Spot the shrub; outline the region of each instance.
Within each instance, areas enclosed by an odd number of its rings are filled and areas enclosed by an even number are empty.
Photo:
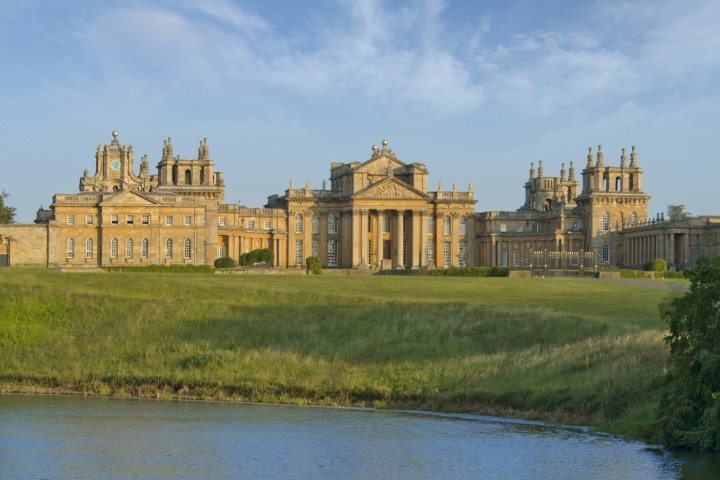
[[[148,265],[144,266],[120,266],[104,267],[104,271],[111,272],[136,273],[212,273],[216,270],[213,267],[205,265]]]
[[[660,272],[666,272],[669,270],[667,261],[661,258],[653,261],[647,262],[643,265],[643,270],[647,271]]]
[[[509,269],[505,267],[473,267],[461,268],[453,267],[446,269],[437,269],[432,271],[432,276],[473,277],[507,277],[508,275]]]
[[[256,249],[245,253],[240,256],[239,264],[242,266],[253,266],[258,263],[263,263],[272,265],[274,258],[274,254],[271,249],[266,248],[264,249]]]
[[[319,258],[315,256],[311,256],[306,258],[306,269],[308,274],[313,273],[311,274],[318,275],[322,274],[322,268],[321,263]]]
[[[224,257],[217,258],[214,263],[215,268],[233,268],[236,266],[235,262],[233,258],[228,256],[224,256]]]

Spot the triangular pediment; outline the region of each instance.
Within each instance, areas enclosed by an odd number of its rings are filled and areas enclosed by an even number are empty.
[[[127,190],[123,190],[110,196],[105,195],[102,202],[99,204],[102,206],[132,206],[155,205],[162,203],[140,193]]]
[[[393,199],[412,200],[416,199],[427,200],[429,196],[417,189],[393,177],[388,177],[352,195],[352,198],[359,199]]]
[[[359,172],[375,174],[385,174],[389,171],[391,172],[399,168],[406,167],[406,164],[392,157],[381,154],[378,156],[370,159],[353,169],[355,172]]]

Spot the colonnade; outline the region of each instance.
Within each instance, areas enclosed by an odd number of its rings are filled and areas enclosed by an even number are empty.
[[[629,266],[639,266],[660,258],[664,259],[670,264],[677,264],[681,265],[689,262],[690,254],[689,235],[684,233],[670,232],[661,232],[644,235],[640,235],[626,236],[624,244],[625,253],[625,258],[623,263]]]

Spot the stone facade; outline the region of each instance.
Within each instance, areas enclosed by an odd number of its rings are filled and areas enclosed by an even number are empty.
[[[318,256],[325,268],[380,269],[425,269],[472,266],[525,267],[540,252],[555,252],[569,261],[591,251],[606,264],[638,267],[651,259],[664,258],[677,267],[692,265],[700,256],[720,254],[720,217],[689,218],[681,223],[647,218],[649,196],[642,189],[642,172],[633,146],[629,161],[623,148],[617,167],[606,165],[601,145],[594,155],[591,148],[579,179],[572,161],[567,171],[563,163],[559,176],[546,176],[542,162],[531,165],[523,206],[514,211],[476,212],[472,182],[465,191],[453,184],[451,189],[428,190],[428,168],[421,163],[403,163],[385,141],[372,147],[368,161],[331,164],[329,185],[324,181],[321,189],[289,186],[283,194],[270,196],[263,209],[224,203],[224,180],[210,156],[207,138],[200,141],[197,158],[186,159],[174,154],[171,138],[165,139],[156,174],[151,174],[146,154],[135,174],[133,146],[120,145],[115,131],[110,143],[96,147],[94,175],[83,172],[78,193],[54,195],[50,210],[39,210],[36,225],[0,225],[0,264],[79,268],[115,265],[176,264],[212,264],[219,256],[230,256],[237,260],[244,252],[267,247],[275,253],[275,267],[302,268],[308,255]]]

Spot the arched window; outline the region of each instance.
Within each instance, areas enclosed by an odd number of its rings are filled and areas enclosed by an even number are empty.
[[[172,258],[173,254],[173,243],[171,239],[167,239],[166,241],[165,252],[165,257],[169,259],[170,258]]]
[[[602,217],[602,230],[605,231],[609,231],[610,229],[610,216],[609,212],[603,212]]]
[[[190,169],[187,169],[185,172],[185,184],[188,185],[192,185],[192,173]]]
[[[466,236],[467,232],[467,218],[463,216],[463,217],[460,218],[460,224],[459,228],[460,228],[459,234],[462,236]]]
[[[190,239],[186,239],[184,240],[183,251],[183,258],[187,260],[192,258],[192,246],[191,241]]]
[[[328,215],[328,233],[333,234],[339,233],[338,232],[338,215],[333,213]]]
[[[67,245],[66,254],[68,259],[73,259],[74,257],[74,239],[70,238],[68,239],[67,240]]]
[[[146,259],[149,257],[149,241],[147,238],[143,238],[141,244],[141,258]]]
[[[620,176],[616,177],[615,186],[615,191],[619,192],[622,191],[622,180]]]
[[[319,218],[317,215],[313,215],[311,222],[312,233],[315,234],[319,234]]]
[[[630,215],[630,226],[632,227],[637,225],[638,218],[636,212],[632,212]]]
[[[609,192],[609,181],[608,176],[607,174],[603,174],[603,189],[605,192]]]
[[[295,216],[295,233],[302,233],[303,231],[303,217],[300,213]]]
[[[131,259],[133,256],[134,245],[133,240],[129,238],[129,239],[126,240],[126,258]]]
[[[451,232],[451,217],[449,216],[445,216],[443,220],[443,234],[448,236]]]
[[[608,263],[609,265],[610,259],[610,249],[609,245],[605,244],[607,245],[603,245],[602,250],[602,259],[603,263]]]
[[[93,241],[92,239],[88,239],[87,238],[85,248],[86,246],[86,252],[85,258],[89,259],[93,258]]]
[[[116,259],[118,256],[118,240],[114,237],[111,241],[110,256],[112,259]]]
[[[629,177],[629,191],[634,191],[634,174],[630,174]]]
[[[177,185],[178,181],[178,169],[177,165],[173,165],[172,170],[172,183],[175,185]]]

